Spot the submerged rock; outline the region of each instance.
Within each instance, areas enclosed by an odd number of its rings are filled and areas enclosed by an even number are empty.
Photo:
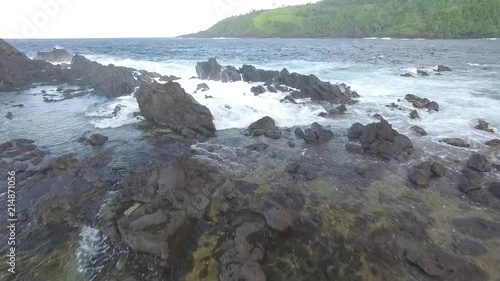
[[[419,114],[417,110],[412,110],[409,115],[410,118],[413,119],[420,119],[420,118]]]
[[[421,76],[429,76],[429,75],[426,71],[422,70],[417,70],[417,74]]]
[[[211,137],[215,135],[216,128],[213,122],[213,116],[208,108],[200,104],[190,95],[186,93],[179,83],[169,81],[165,84],[160,84],[155,82],[151,83],[143,83],[140,88],[137,94],[138,104],[143,116],[148,120],[158,124],[166,126],[179,132],[186,128],[194,131],[197,136]]]
[[[465,141],[465,140],[458,138],[445,138],[440,140],[439,141],[439,142],[443,142],[450,145],[458,147],[470,147],[470,144]]]
[[[67,50],[63,49],[61,49],[53,48],[53,50],[48,52],[37,52],[37,54],[34,58],[34,60],[42,60],[52,62],[69,62],[72,60],[73,56]]]
[[[264,211],[264,216],[266,220],[267,225],[274,229],[278,231],[283,231],[287,229],[292,227],[293,221],[293,217],[286,211],[282,209],[278,208],[271,208],[269,209]]]
[[[413,77],[415,76],[411,73],[407,72],[408,73],[400,74],[401,77]]]
[[[11,112],[7,112],[6,116],[4,117],[10,120],[14,119],[13,118],[13,113]]]

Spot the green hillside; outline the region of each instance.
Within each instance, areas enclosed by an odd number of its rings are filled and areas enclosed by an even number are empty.
[[[195,34],[186,35],[186,37],[406,37],[451,38],[500,37],[500,0],[325,0],[314,4],[281,8],[270,10],[253,12],[245,15],[228,18],[218,23],[209,29]]]

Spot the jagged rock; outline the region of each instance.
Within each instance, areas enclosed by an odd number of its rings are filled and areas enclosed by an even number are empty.
[[[270,146],[267,144],[262,142],[258,142],[245,147],[248,148],[246,149],[253,151],[262,151],[268,148]]]
[[[226,82],[240,81],[241,78],[237,69],[231,66],[223,67],[219,64],[215,58],[211,58],[206,62],[198,62],[196,67],[196,71],[199,79],[210,80]]]
[[[433,176],[440,177],[446,175],[446,167],[442,164],[438,162],[434,162],[432,165],[431,169],[433,174]]]
[[[475,130],[476,129],[492,133],[494,133],[494,130],[490,128],[489,127],[490,124],[484,120],[478,120],[478,124],[475,126]]]
[[[266,89],[261,85],[257,86],[255,86],[251,88],[251,92],[254,93],[255,96],[257,96],[266,92]]]
[[[294,98],[289,95],[285,96],[282,100],[279,101],[283,103],[288,101],[289,102],[293,104],[298,104],[298,103]]]
[[[420,119],[420,118],[419,114],[417,110],[412,110],[409,115],[410,118],[413,119]]]
[[[468,143],[464,140],[459,138],[445,138],[440,140],[439,141],[439,142],[443,142],[450,145],[458,147],[470,147],[470,144]]]
[[[115,107],[112,114],[113,114],[114,117],[118,116],[118,115],[124,106],[122,105],[119,105],[115,106]]]
[[[413,183],[420,186],[424,186],[429,184],[432,173],[432,167],[431,163],[427,162],[422,162],[416,166],[410,174],[409,176],[409,180]]]
[[[314,122],[311,126],[311,128],[305,130],[303,139],[308,143],[312,144],[310,143],[322,144],[327,142],[334,138],[334,133],[330,130],[326,129],[316,122]]]
[[[272,93],[276,93],[278,92],[277,88],[273,87],[275,86],[269,85],[265,87],[268,89],[266,90]]]
[[[427,134],[427,132],[422,127],[416,126],[412,126],[410,129],[414,131],[414,132],[420,136],[426,136]]]
[[[490,172],[492,168],[490,163],[484,155],[478,153],[474,153],[469,159],[467,163],[467,167],[472,170],[474,171],[481,172]]]
[[[358,137],[365,152],[376,154],[386,159],[396,159],[402,161],[409,159],[410,154],[413,152],[413,145],[411,141],[407,136],[400,134],[395,130],[392,129],[392,126],[384,119],[377,123],[373,123],[363,126],[362,134]],[[355,139],[358,135],[362,125],[353,124],[351,127],[352,131],[350,139]]]
[[[348,139],[351,140],[358,140],[361,136],[363,133],[364,127],[365,126],[360,123],[354,123],[348,130]]]
[[[405,96],[406,100],[412,103],[412,104],[415,108],[422,109],[426,108],[430,111],[434,110],[435,111],[439,111],[439,106],[437,102],[431,101],[429,99],[425,98],[421,98],[415,95],[409,94]]]
[[[210,89],[208,85],[205,83],[200,83],[202,84],[198,84],[197,87],[196,91],[202,91],[202,92],[206,91]]]
[[[444,65],[438,65],[437,69],[434,71],[440,72],[444,72],[451,71],[453,70],[449,67]]]
[[[500,146],[500,139],[494,139],[492,140],[491,140],[485,143],[488,146],[499,148]]]
[[[181,86],[175,82],[168,82],[165,84],[154,83],[143,83],[138,91],[137,96],[139,107],[143,115],[148,120],[166,126],[179,132],[186,128],[193,130],[197,136],[203,136],[210,137],[215,135],[216,128],[213,122],[213,117],[209,109],[197,102],[191,95],[187,94]]]
[[[108,137],[101,134],[94,134],[89,137],[89,141],[92,146],[101,146],[108,141]]]
[[[34,60],[42,60],[52,62],[69,62],[72,60],[73,56],[67,50],[63,49],[61,49],[53,48],[53,50],[48,52],[37,52],[37,54],[34,58]]]
[[[300,138],[303,138],[305,134],[303,130],[301,128],[297,128],[294,130],[294,134]]]

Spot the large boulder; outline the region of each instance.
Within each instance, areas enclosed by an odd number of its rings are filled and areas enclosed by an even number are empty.
[[[405,95],[405,99],[410,102],[411,102],[414,107],[420,109],[428,109],[428,111],[439,111],[439,105],[438,103],[434,101],[430,101],[430,100],[426,98],[422,98],[412,94]]]
[[[428,184],[429,184],[431,176],[432,176],[432,164],[428,162],[423,162],[414,167],[409,176],[409,180],[413,183],[420,186],[424,186]]]
[[[494,133],[494,130],[490,128],[489,127],[490,124],[484,120],[478,120],[478,124],[473,128],[480,130],[492,133]]]
[[[37,54],[34,58],[34,60],[42,60],[52,62],[69,62],[72,60],[73,56],[67,50],[63,49],[61,49],[53,48],[53,50],[48,52],[37,52]]]
[[[472,170],[474,171],[481,172],[490,172],[492,167],[491,164],[488,160],[484,155],[478,153],[474,153],[469,159],[467,163],[467,167]]]
[[[146,119],[173,129],[179,132],[187,129],[195,132],[197,136],[214,136],[216,129],[213,120],[213,116],[208,108],[198,103],[191,95],[187,94],[180,84],[170,81],[165,84],[160,84],[156,82],[150,83],[143,83],[137,93],[137,98],[140,110]]]
[[[304,131],[304,135],[303,137],[306,143],[313,144],[322,144],[327,142],[334,138],[334,133],[330,130],[326,129],[322,126],[316,122],[315,122],[313,123],[312,123],[310,128],[309,128]]]

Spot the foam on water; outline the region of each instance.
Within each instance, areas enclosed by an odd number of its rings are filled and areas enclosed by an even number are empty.
[[[109,259],[108,251],[111,249],[105,237],[100,230],[95,228],[85,226],[81,228],[79,246],[76,251],[77,263],[77,270],[82,274],[89,277],[92,281],[94,278],[103,271],[105,262]]]

